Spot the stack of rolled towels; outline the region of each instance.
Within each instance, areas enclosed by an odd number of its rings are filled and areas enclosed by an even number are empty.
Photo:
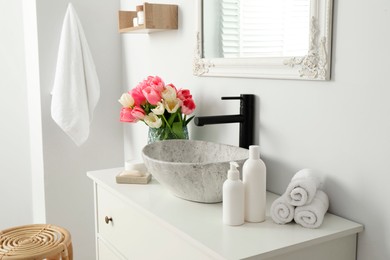
[[[290,222],[294,219],[295,222],[307,228],[317,228],[321,226],[325,215],[329,207],[329,200],[327,194],[321,190],[321,180],[319,176],[314,173],[311,169],[303,169],[296,173],[289,184],[284,194],[273,202],[271,206],[271,216],[274,222],[278,224],[285,224]]]

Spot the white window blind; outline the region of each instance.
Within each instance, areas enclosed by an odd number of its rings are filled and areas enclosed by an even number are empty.
[[[226,58],[243,57],[272,57],[303,56],[307,54],[309,42],[309,24],[310,0],[222,0],[221,15],[221,39],[223,56]]]

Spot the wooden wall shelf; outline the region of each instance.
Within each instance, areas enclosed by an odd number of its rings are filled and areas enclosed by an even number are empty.
[[[161,31],[170,30],[174,30],[178,29],[178,6],[176,5],[146,3],[145,3],[144,2],[143,8],[145,16],[145,24],[138,26],[133,26],[133,18],[138,16],[136,11],[119,11],[119,33],[151,33]]]

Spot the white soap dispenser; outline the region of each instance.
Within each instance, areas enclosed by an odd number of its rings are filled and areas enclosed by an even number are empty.
[[[260,158],[260,147],[256,145],[250,145],[249,148],[249,159],[244,162],[243,169],[243,182],[245,189],[245,221],[252,222],[261,222],[265,221],[266,203],[266,167],[264,163]]]
[[[240,166],[235,162],[230,162],[230,170],[228,170],[227,179],[223,185],[223,223],[227,225],[235,226],[244,224],[244,199],[245,197],[244,186],[239,177],[239,172],[236,168]]]

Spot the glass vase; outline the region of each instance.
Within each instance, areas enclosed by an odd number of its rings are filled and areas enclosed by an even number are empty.
[[[170,128],[151,128],[150,126],[148,133],[148,144],[153,143],[157,141],[160,141],[172,139],[189,139],[189,136],[187,126],[183,126],[180,132],[175,134]]]

